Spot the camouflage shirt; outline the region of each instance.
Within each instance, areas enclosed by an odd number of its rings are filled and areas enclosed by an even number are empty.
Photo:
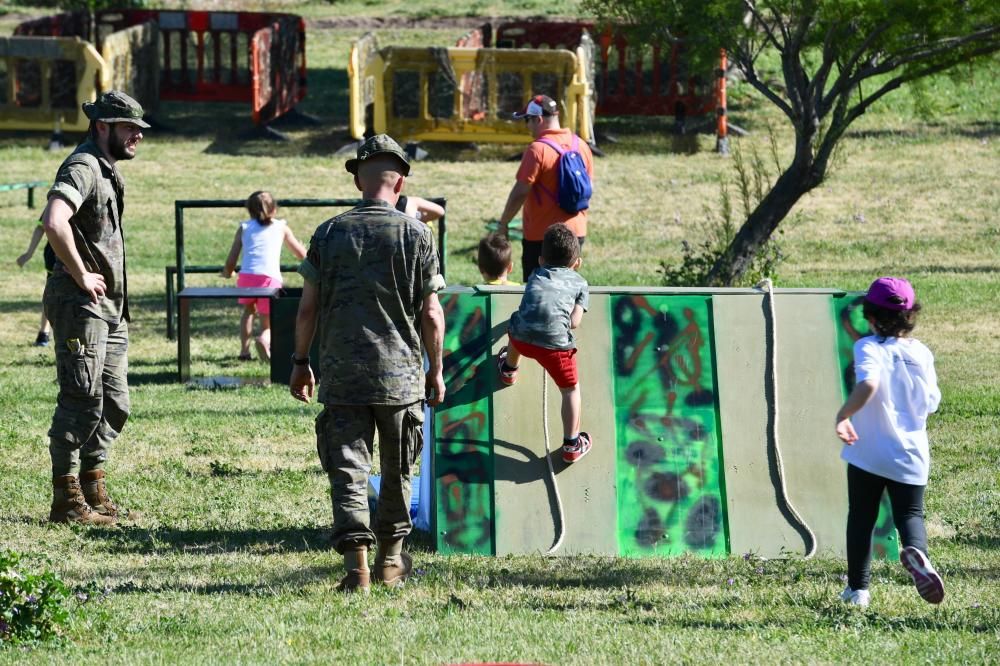
[[[318,400],[325,404],[368,405],[405,405],[424,399],[423,354],[420,323],[423,298],[444,287],[430,231],[427,226],[397,211],[386,201],[366,200],[358,207],[324,222],[314,233],[307,256],[299,268],[300,274],[318,289],[319,368],[321,376]]]
[[[79,287],[57,259],[50,286],[69,297],[78,296],[82,308],[111,323],[130,319],[128,308],[124,234],[122,226],[125,186],[117,168],[109,162],[91,140],[86,140],[60,166],[48,197],[58,196],[65,200],[75,211],[69,221],[76,249],[87,271],[102,274],[106,287],[105,295],[98,304],[91,303],[88,295]]]

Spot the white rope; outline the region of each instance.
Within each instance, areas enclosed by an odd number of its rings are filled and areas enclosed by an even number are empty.
[[[773,283],[768,277],[758,283],[755,288],[764,290],[766,294],[768,303],[768,314],[771,324],[768,341],[770,348],[770,371],[768,379],[771,386],[771,404],[772,416],[769,420],[770,435],[769,439],[773,446],[778,477],[780,484],[781,498],[789,512],[802,529],[806,532],[809,538],[809,545],[805,554],[806,559],[813,557],[817,547],[817,539],[815,534],[793,505],[789,497],[786,485],[784,469],[778,438],[778,393],[776,365],[777,361],[776,319],[774,302]]]
[[[554,554],[562,545],[565,535],[565,519],[563,507],[550,452],[550,445],[547,415],[548,411],[547,404],[547,385],[548,385],[546,373],[542,372],[542,419],[545,449],[545,455],[553,488],[559,518],[558,537],[553,545],[546,551],[546,555]]]

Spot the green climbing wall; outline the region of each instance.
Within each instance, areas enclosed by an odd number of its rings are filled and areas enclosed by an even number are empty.
[[[870,328],[862,313],[863,296],[859,294],[844,294],[833,297],[837,328],[838,358],[840,366],[844,399],[850,393],[855,383],[853,364],[853,346],[855,341],[870,333]],[[898,539],[892,518],[891,504],[887,493],[883,495],[878,519],[873,534],[873,557],[899,561]]]
[[[850,296],[834,290],[776,290],[773,323],[760,291],[735,289],[712,290],[591,288],[591,307],[577,333],[583,408],[582,428],[594,436],[594,450],[578,464],[565,466],[558,455],[561,432],[559,391],[534,361],[525,359],[516,385],[503,387],[496,378],[495,357],[506,340],[507,319],[520,301],[520,288],[448,289],[442,299],[446,312],[445,369],[448,397],[433,419],[434,542],[444,552],[496,554],[545,552],[562,536],[558,554],[588,553],[636,556],[693,554],[710,557],[747,553],[769,556],[805,553],[811,539],[787,509],[790,502],[815,535],[820,555],[843,555],[847,478],[831,423],[843,395],[855,319]],[[770,427],[775,416],[785,484],[783,491]],[[881,521],[876,554],[896,553]],[[546,420],[555,479],[551,480],[545,450]],[[564,521],[559,520],[557,497],[564,503]],[[771,396],[772,369],[777,388],[776,402]],[[773,369],[769,354],[772,339],[776,353]]]
[[[434,429],[435,437],[432,461],[434,480],[434,501],[433,510],[437,548],[443,552],[494,554],[494,522],[492,464],[492,435],[491,400],[494,376],[490,371],[489,320],[489,297],[470,291],[449,290],[441,299],[447,323],[447,333],[444,343],[444,369],[446,388],[446,401],[434,411]]]
[[[686,552],[722,556],[727,554],[723,515],[724,503],[719,468],[719,443],[711,328],[710,299],[704,296],[614,295],[609,298],[611,305],[612,359],[615,387],[614,396],[617,443],[618,544],[622,555],[678,555]]]

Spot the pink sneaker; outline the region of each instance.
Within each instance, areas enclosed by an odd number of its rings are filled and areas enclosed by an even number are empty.
[[[568,446],[564,445],[562,448],[562,457],[564,462],[568,464],[574,463],[578,461],[590,451],[592,447],[592,441],[590,435],[585,432],[580,432],[576,446]]]
[[[925,601],[934,604],[940,604],[944,597],[943,581],[925,554],[915,547],[909,546],[902,549],[900,556],[901,563],[911,576],[918,592]]]
[[[508,357],[508,347],[504,346],[499,351],[496,363],[501,383],[508,386],[513,385],[517,379],[518,368],[506,369],[506,361]]]

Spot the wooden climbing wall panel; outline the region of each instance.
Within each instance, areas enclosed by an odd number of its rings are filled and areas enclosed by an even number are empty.
[[[725,505],[719,470],[719,440],[709,298],[702,296],[631,295],[610,296],[617,441],[618,540],[622,555],[678,555],[688,552],[719,556],[727,554],[724,515]]]
[[[761,291],[742,289],[711,290],[591,288],[591,308],[576,333],[583,403],[582,429],[592,433],[595,449],[577,465],[565,466],[559,456],[561,428],[559,391],[547,377],[547,420],[555,484],[546,463],[542,407],[543,371],[534,360],[523,360],[517,384],[505,388],[498,380],[494,359],[506,340],[507,320],[521,300],[519,287],[447,290],[442,299],[446,312],[445,365],[448,399],[435,413],[433,452],[435,543],[444,552],[496,554],[545,552],[563,535],[557,554],[585,553],[659,557],[686,554],[709,557],[749,553],[770,557],[805,553],[811,542],[787,508],[786,497],[816,535],[818,554],[843,556],[847,476],[831,421],[847,386],[851,344],[860,330],[850,296],[834,290],[776,290],[774,321]],[[882,516],[875,555],[894,557],[891,526]],[[769,425],[775,416],[785,482],[783,491]],[[562,524],[555,499],[557,490],[565,510]],[[776,340],[773,379],[769,355]]]
[[[600,325],[607,320],[608,299],[595,299],[584,318],[585,324],[576,332],[578,348],[582,350],[577,356],[584,409],[581,428],[593,435],[594,447],[580,465],[567,465],[561,460],[562,424],[560,413],[561,395],[557,386],[534,360],[522,359],[517,383],[494,393],[494,447],[497,554],[546,552],[560,536],[557,490],[563,506],[564,526],[563,541],[558,553],[617,554],[615,495],[615,440],[612,383],[607,359],[610,343],[608,326]],[[495,323],[492,359],[507,343],[506,329],[510,314],[518,308],[521,294],[501,294],[492,297],[492,319]],[[546,381],[547,426],[556,485],[552,484],[547,462],[542,415],[542,381]]]

